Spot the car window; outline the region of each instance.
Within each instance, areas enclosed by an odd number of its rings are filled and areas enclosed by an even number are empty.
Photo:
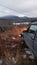
[[[29,30],[31,30],[36,31],[37,29],[37,25],[31,25]]]

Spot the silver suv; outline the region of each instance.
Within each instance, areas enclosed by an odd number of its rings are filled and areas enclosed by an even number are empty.
[[[31,23],[27,30],[22,32],[21,36],[22,38],[25,42],[27,46],[31,49],[37,59],[37,22],[33,22],[35,23]]]

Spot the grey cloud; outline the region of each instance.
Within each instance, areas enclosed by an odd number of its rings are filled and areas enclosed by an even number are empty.
[[[37,0],[0,0],[0,4],[2,4],[12,9],[16,9],[14,10],[19,11],[17,12],[10,10],[9,9],[2,6],[0,6],[0,11],[6,12],[4,14],[0,12],[0,13],[2,16],[5,15],[10,15],[8,14],[13,15],[24,16],[24,15],[29,16],[33,16],[31,17],[35,16],[36,18],[37,14]],[[18,14],[18,12],[19,12],[19,13]]]

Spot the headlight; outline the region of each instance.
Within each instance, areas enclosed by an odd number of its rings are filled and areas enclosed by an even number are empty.
[[[21,35],[18,36],[21,37]]]

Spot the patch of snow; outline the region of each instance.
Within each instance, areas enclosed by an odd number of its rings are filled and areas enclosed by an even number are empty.
[[[31,50],[26,48],[25,49],[26,54],[32,55],[33,54]]]
[[[21,37],[21,35],[18,36]]]
[[[12,60],[15,64],[16,62],[16,61],[14,57],[12,57]]]
[[[17,38],[13,37],[11,38],[14,40]]]
[[[23,58],[26,58],[28,56],[24,55],[23,54]]]
[[[34,56],[30,55],[32,56],[29,56],[30,59],[34,59]]]
[[[28,53],[30,56],[31,52],[29,51],[25,51],[27,55]]]
[[[12,46],[13,48],[16,47],[16,44]]]

